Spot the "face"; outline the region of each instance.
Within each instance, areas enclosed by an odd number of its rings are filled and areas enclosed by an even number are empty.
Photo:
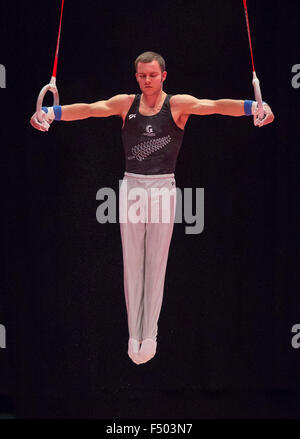
[[[155,60],[148,63],[143,63],[139,62],[137,66],[136,78],[142,92],[147,95],[153,95],[158,93],[162,88],[163,81],[166,79],[167,73],[166,71],[162,72],[159,63]]]

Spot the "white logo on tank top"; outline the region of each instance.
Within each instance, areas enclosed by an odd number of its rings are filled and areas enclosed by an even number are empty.
[[[129,120],[136,117],[136,114],[130,114],[129,116]]]
[[[153,128],[152,125],[147,125],[145,129],[146,132],[143,133],[144,136],[155,136],[157,135],[153,132]]]
[[[147,125],[146,128],[146,132],[148,133],[152,133],[153,131],[153,127],[151,125]]]

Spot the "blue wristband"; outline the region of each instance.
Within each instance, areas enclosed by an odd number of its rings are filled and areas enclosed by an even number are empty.
[[[61,106],[53,106],[54,116],[55,116],[54,120],[60,121],[61,119],[62,109],[61,111]],[[48,113],[48,107],[42,107],[42,110],[46,113]]]
[[[245,100],[244,103],[244,109],[245,115],[250,116],[252,116],[252,106],[253,102],[254,102],[256,101],[249,100]]]
[[[57,105],[59,106],[53,106],[53,107],[55,118],[56,121],[60,121],[61,119],[62,112],[61,107],[62,106]]]

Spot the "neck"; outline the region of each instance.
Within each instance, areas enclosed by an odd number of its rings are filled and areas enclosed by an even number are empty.
[[[162,89],[157,93],[153,95],[149,96],[148,96],[143,93],[142,94],[141,99],[144,104],[148,107],[150,108],[154,108],[160,105],[161,102],[166,93],[164,93]]]

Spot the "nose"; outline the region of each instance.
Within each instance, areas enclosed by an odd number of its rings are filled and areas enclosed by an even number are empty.
[[[145,82],[147,84],[151,83],[150,82],[150,77],[146,77]]]

